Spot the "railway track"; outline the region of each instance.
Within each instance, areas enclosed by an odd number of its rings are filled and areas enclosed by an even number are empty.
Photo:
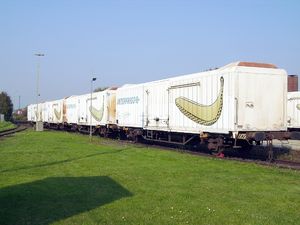
[[[285,160],[274,160],[274,162],[278,167],[287,168],[300,170],[300,162],[297,162]]]
[[[252,163],[265,166],[283,168],[298,170],[300,170],[300,162],[296,162],[292,161],[275,159],[271,161],[269,161],[265,159],[251,159],[251,157],[244,157],[244,158],[232,156],[228,156],[220,157],[216,155],[208,153],[209,152],[191,150],[189,149],[183,149],[175,147],[171,147],[163,145],[154,144],[142,143],[141,142],[137,143],[129,140],[115,140],[122,144],[133,144],[136,146],[144,147],[148,147],[150,146],[159,150],[175,151],[184,154],[189,154],[203,157],[214,158],[222,160],[239,161],[237,162],[248,163]],[[103,139],[111,140],[112,139],[106,138]],[[106,144],[112,143],[108,141]]]
[[[217,158],[221,160],[225,160],[236,161],[244,163],[252,163],[265,166],[274,167],[285,168],[289,169],[300,170],[300,162],[296,162],[292,161],[275,159],[271,161],[264,160],[260,159],[254,159],[248,158],[234,157],[231,156],[229,157],[225,155],[224,157],[219,157],[219,156],[207,153],[195,151],[185,150],[173,148],[158,146],[157,145],[152,147],[156,147],[160,149],[175,151],[187,154],[195,155],[203,157],[216,158]]]
[[[20,125],[18,124],[16,128],[14,128],[3,131],[0,132],[0,137],[11,135],[15,133],[23,131],[27,129],[29,127],[25,125]]]
[[[174,147],[164,146],[156,144],[138,143],[132,142],[134,141],[122,140],[116,140],[119,142],[123,144],[133,144],[137,146],[145,147],[149,147],[149,146],[162,150],[174,151],[179,152],[183,154],[189,154],[203,157],[214,158],[222,160],[239,161],[237,162],[248,163],[252,163],[265,166],[274,167],[285,168],[289,169],[300,170],[300,162],[296,162],[292,161],[275,159],[271,161],[269,161],[265,159],[253,159],[249,156],[250,157],[244,157],[228,156],[220,157],[216,155],[206,152],[202,151],[198,151],[187,149],[183,149]]]
[[[184,150],[173,148],[165,148],[163,149],[168,150],[180,152],[193,155],[197,155],[202,157],[217,158],[221,160],[225,160],[236,161],[244,163],[252,163],[265,166],[274,167],[285,168],[289,169],[300,170],[300,162],[296,162],[292,161],[275,159],[271,161],[264,160],[260,159],[254,159],[248,158],[234,157],[231,156],[229,157],[225,155],[224,157],[220,157],[216,155],[196,151]],[[154,146],[156,147],[161,149],[161,146]]]

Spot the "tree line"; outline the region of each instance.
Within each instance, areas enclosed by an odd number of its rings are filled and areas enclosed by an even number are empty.
[[[10,121],[12,120],[13,104],[9,95],[5,92],[0,92],[0,114],[4,114],[4,118],[6,121]]]

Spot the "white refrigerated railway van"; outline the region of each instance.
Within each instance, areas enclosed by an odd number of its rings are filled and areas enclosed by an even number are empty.
[[[150,131],[155,131],[158,138],[161,131],[175,133],[179,133],[200,134],[204,133],[215,134],[222,134],[233,137],[246,132],[252,132],[285,131],[287,127],[286,115],[287,75],[286,71],[271,64],[252,63],[244,62],[236,62],[215,70],[174,77],[168,79],[134,85],[126,85],[117,89],[117,122],[118,126],[128,128],[139,128]]]

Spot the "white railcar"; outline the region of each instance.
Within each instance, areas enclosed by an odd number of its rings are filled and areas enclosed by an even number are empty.
[[[125,85],[122,87],[117,89],[116,106],[116,116],[117,120],[116,121],[119,126],[124,127],[129,127],[140,128],[145,126],[145,118],[146,120],[145,111],[145,105],[144,101],[145,89],[145,84],[138,84],[136,85]]]
[[[27,106],[27,121],[32,121],[31,114],[32,108],[32,104],[31,104]]]
[[[86,126],[90,124],[88,124],[87,113],[87,101],[90,95],[91,94],[84,94],[86,95],[81,95],[77,96],[78,102],[78,120],[77,124],[79,125]]]
[[[92,95],[92,103],[91,100],[91,94],[88,94],[77,96],[78,104],[78,124],[82,126],[103,126],[117,123],[116,122],[116,118],[115,114],[116,112],[115,107],[116,91],[108,89],[104,91],[98,92],[94,92]]]
[[[56,100],[48,102],[48,118],[49,124],[54,124],[56,125],[63,124],[63,105],[64,99],[58,99],[60,100]]]
[[[50,102],[44,102],[42,105],[42,122],[47,123],[51,122],[50,121],[51,106]]]
[[[35,122],[36,120],[36,104],[30,104],[29,106],[28,104],[27,111],[27,120],[31,122]]]
[[[287,75],[285,71],[270,64],[249,63],[243,62],[236,62],[215,70],[176,77],[158,81],[135,85],[127,85],[117,90],[117,121],[119,126],[124,127],[142,128],[145,130],[200,134],[201,133],[214,133],[225,134],[235,136],[239,133],[249,131],[253,132],[264,131],[283,131],[287,129],[286,116]]]
[[[78,96],[72,96],[65,98],[63,104],[64,104],[63,107],[64,110],[62,111],[64,112],[63,117],[64,124],[68,124],[73,125],[78,123],[79,116],[78,115]]]
[[[287,122],[288,128],[293,129],[300,129],[300,92],[288,92],[287,97]]]

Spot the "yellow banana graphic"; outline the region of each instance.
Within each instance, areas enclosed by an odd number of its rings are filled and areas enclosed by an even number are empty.
[[[300,109],[300,104],[297,104],[296,107],[299,111]]]
[[[223,105],[223,95],[224,79],[222,76],[220,79],[220,85],[221,83],[219,95],[216,100],[210,105],[203,105],[184,97],[179,97],[175,99],[175,103],[179,110],[186,116],[193,121],[202,125],[209,126],[215,123],[219,118],[221,114]]]
[[[99,110],[93,107],[94,106],[89,106],[89,109],[93,118],[96,120],[100,122],[102,120],[104,111],[104,97],[103,95],[102,106]]]
[[[54,113],[56,118],[58,119],[56,120],[60,120],[61,118],[61,110],[60,112],[56,110],[58,109],[54,109]]]

